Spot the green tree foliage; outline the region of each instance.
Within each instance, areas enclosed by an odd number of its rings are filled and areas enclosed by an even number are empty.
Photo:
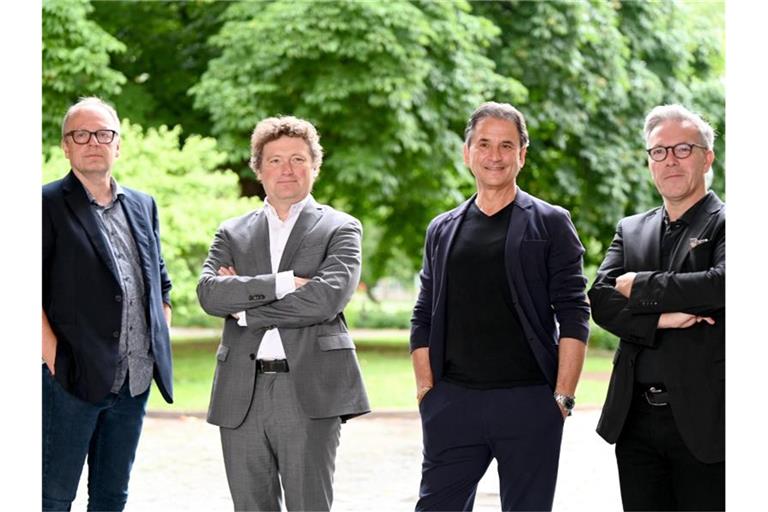
[[[222,50],[221,56],[211,61],[200,82],[192,89],[198,106],[210,111],[214,133],[233,162],[245,162],[249,153],[249,135],[258,119],[277,114],[294,115],[308,119],[318,127],[327,155],[314,194],[362,219],[366,230],[364,280],[370,283],[393,269],[386,264],[396,255],[406,259],[408,269],[416,268],[420,260],[424,230],[430,218],[461,200],[471,187],[471,178],[461,162],[461,135],[467,115],[478,103],[496,96],[515,102],[525,98],[525,89],[515,80],[498,76],[484,51],[499,30],[485,18],[470,15],[467,2],[306,2],[276,1],[266,5],[261,3],[235,3],[224,14],[226,22],[211,42]],[[241,163],[242,175],[252,181],[252,173]]]
[[[60,122],[66,109],[80,97],[94,95],[107,97],[116,96],[121,90],[121,86],[125,81],[124,75],[110,67],[110,54],[125,51],[125,45],[113,37],[88,17],[93,9],[88,0],[44,0],[42,22],[43,45],[42,52],[42,99],[43,149],[59,144],[61,134]]]
[[[692,20],[704,19],[691,13],[692,7],[673,2],[606,2],[595,0],[584,2],[531,2],[525,1],[481,2],[473,4],[474,12],[490,19],[502,30],[490,52],[500,74],[513,77],[528,87],[529,95],[517,105],[527,117],[532,142],[519,183],[532,193],[569,209],[588,251],[587,263],[598,265],[611,238],[618,219],[660,202],[650,181],[645,158],[642,127],[645,114],[656,104],[679,102],[701,112],[721,133],[724,129],[724,93],[718,66],[722,59],[722,41],[717,31],[704,30]],[[720,162],[716,167],[715,189],[722,193],[724,149],[721,138],[716,148]]]
[[[115,106],[122,115],[145,127],[182,125],[184,129],[182,138],[187,134],[211,135],[210,121],[206,111],[193,109],[193,97],[186,93],[200,78],[208,63],[219,52],[206,41],[221,28],[220,14],[230,3],[205,0],[179,2],[117,1],[94,1],[93,20],[126,45],[126,51],[112,57],[112,67],[128,77],[120,95],[114,97]]]
[[[174,323],[178,325],[219,325],[217,320],[204,314],[198,304],[195,289],[202,266],[217,227],[223,220],[243,214],[260,205],[259,199],[240,198],[236,174],[229,172],[214,172],[225,160],[225,155],[217,148],[215,139],[191,136],[179,147],[180,128],[150,128],[145,131],[139,126],[124,120],[121,137],[121,155],[114,168],[114,176],[122,185],[148,193],[155,197],[159,211],[162,248],[168,271],[173,283],[172,298],[174,309]],[[60,178],[69,170],[69,163],[61,151],[54,151],[45,160],[43,170],[44,183]]]

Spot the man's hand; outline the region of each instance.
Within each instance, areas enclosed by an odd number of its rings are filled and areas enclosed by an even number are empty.
[[[219,276],[223,277],[228,276],[237,276],[236,269],[232,266],[227,267],[220,267],[217,272]],[[240,318],[238,314],[233,313],[229,315],[238,321]]]
[[[295,276],[294,275],[294,280],[296,289],[297,289],[308,283],[311,279]]]
[[[657,329],[669,329],[676,328],[680,329],[690,327],[702,321],[707,323],[710,325],[714,325],[715,321],[710,317],[700,316],[679,312],[667,312],[660,315],[657,325]]]
[[[636,276],[636,272],[628,272],[616,278],[615,289],[625,297],[628,298],[630,297],[634,280]]]
[[[433,388],[433,376],[429,360],[429,347],[423,347],[414,350],[411,355],[416,383],[417,393],[416,397],[419,404],[423,398]]]
[[[172,328],[171,327],[172,321],[172,309],[170,305],[166,303],[163,303],[163,310],[164,316],[168,329]]]
[[[219,276],[237,276],[236,269],[232,266],[228,266],[230,267],[220,267],[217,272]]]
[[[55,374],[55,362],[57,346],[57,338],[51,327],[44,311],[42,313],[42,357],[52,376]]]

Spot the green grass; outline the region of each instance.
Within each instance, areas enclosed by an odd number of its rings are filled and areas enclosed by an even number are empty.
[[[416,410],[415,387],[407,341],[407,333],[380,337],[370,336],[356,340],[358,356],[372,408],[376,410],[389,409]],[[152,411],[177,412],[203,412],[207,410],[215,364],[215,354],[219,339],[200,339],[173,340],[175,404],[167,405],[155,388],[151,394],[148,407]],[[584,369],[584,373],[577,389],[577,401],[580,406],[602,406],[608,382],[603,376],[611,370],[611,352],[590,350]]]

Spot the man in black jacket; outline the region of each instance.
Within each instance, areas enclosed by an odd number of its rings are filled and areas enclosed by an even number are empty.
[[[97,98],[84,98],[69,109],[63,120],[61,146],[71,165],[71,170],[63,179],[44,185],[42,203],[42,262],[43,282],[42,323],[43,457],[42,464],[43,510],[68,510],[74,500],[84,461],[88,457],[89,510],[122,510],[125,506],[129,476],[141,430],[152,377],[166,401],[172,403],[172,369],[169,337],[171,284],[161,255],[156,204],[149,195],[119,186],[112,177],[112,166],[120,151],[120,122],[114,109]]]
[[[607,396],[597,430],[610,444],[615,442],[623,505],[626,510],[724,510],[725,498],[725,204],[707,187],[715,155],[713,151],[714,132],[709,124],[679,104],[655,107],[645,119],[645,134],[649,169],[664,206],[621,220],[589,295],[595,322],[621,338]]]

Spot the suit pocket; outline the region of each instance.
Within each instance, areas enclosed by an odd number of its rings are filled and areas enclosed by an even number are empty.
[[[349,333],[339,333],[339,334],[319,336],[317,339],[318,340],[318,344],[321,350],[326,351],[349,349],[355,349],[354,343]]]
[[[222,344],[220,344],[217,350],[216,357],[218,361],[226,361],[229,351],[229,347]]]

